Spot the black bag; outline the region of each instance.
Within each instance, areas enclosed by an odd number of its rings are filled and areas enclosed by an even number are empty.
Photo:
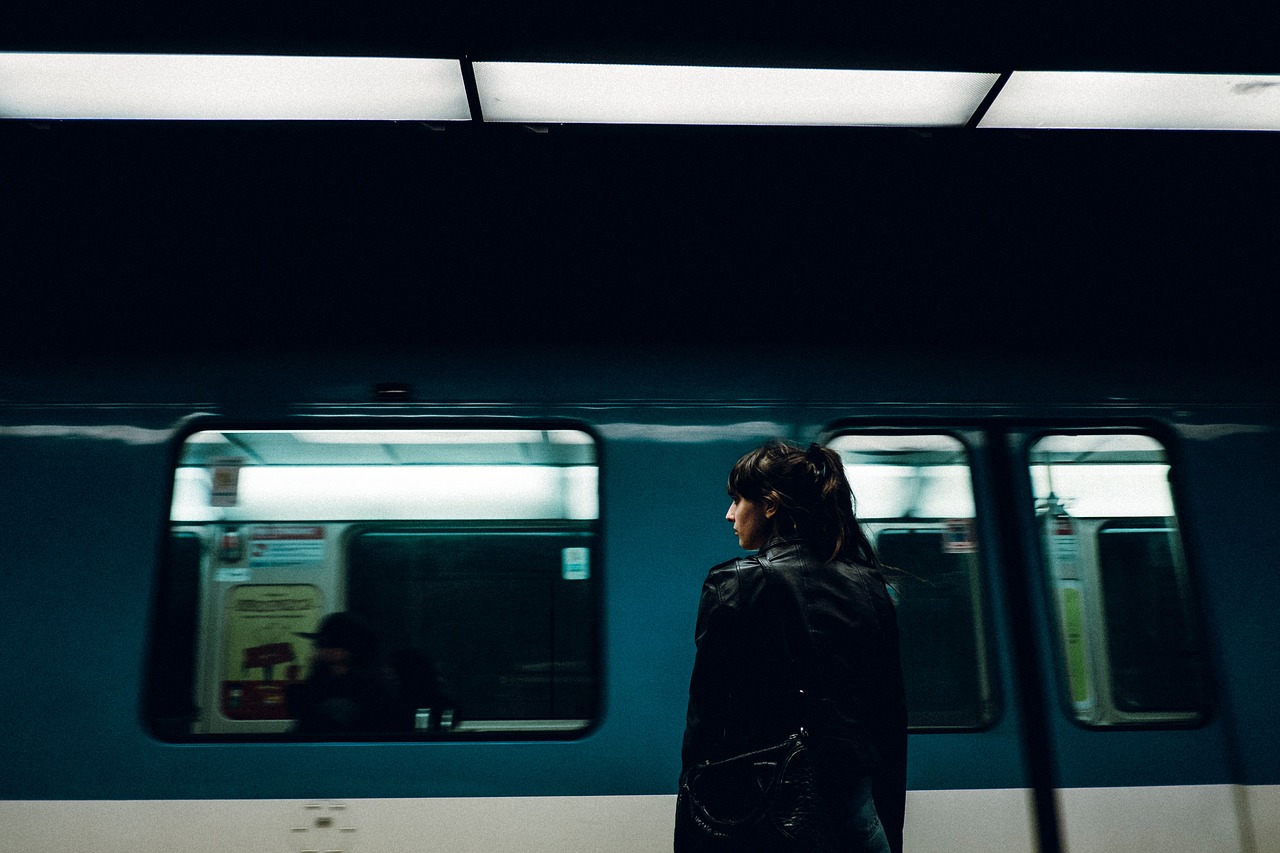
[[[677,809],[676,853],[699,851],[759,851],[790,851],[816,853],[836,850],[828,811],[819,794],[813,760],[803,730],[779,744],[719,761],[703,762],[688,769],[680,780]]]

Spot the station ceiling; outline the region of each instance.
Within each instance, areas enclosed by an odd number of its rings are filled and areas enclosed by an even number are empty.
[[[179,4],[140,0],[111,4],[74,0],[7,3],[0,21],[0,50],[465,57],[473,61],[530,61],[855,68],[879,67],[989,71],[1040,70],[1151,71],[1275,74],[1274,5],[1257,0],[1231,0],[1210,4],[1170,4],[1148,0],[1029,3],[1003,0],[871,2],[693,3],[662,0],[515,2],[500,0],[446,3],[373,0],[356,5],[340,0],[232,0],[216,4]]]
[[[38,309],[5,317],[10,340],[165,341],[190,347],[209,339],[244,347],[293,340],[315,347],[408,340],[596,341],[765,335],[771,328],[872,341],[879,347],[928,342],[1077,348],[1091,336],[1112,346],[1200,351],[1274,338],[1266,311],[1274,242],[1271,211],[1280,188],[1276,132],[839,127],[748,127],[380,122],[36,122],[0,120],[0,176],[7,201],[1,213],[13,279],[41,295]],[[1082,71],[1266,76],[1280,74],[1275,4],[1252,0],[1208,4],[967,2],[781,3],[598,2],[450,3],[231,0],[216,4],[30,0],[0,8],[0,52],[173,53],[454,58],[466,63],[543,62],[957,71],[996,74],[1002,87],[1016,71]]]

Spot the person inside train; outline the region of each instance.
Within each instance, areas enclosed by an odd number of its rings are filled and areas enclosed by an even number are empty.
[[[685,784],[704,762],[718,762],[781,742],[803,728],[813,766],[826,836],[833,850],[901,853],[905,805],[906,765],[906,705],[895,610],[875,552],[855,517],[852,492],[837,452],[814,444],[805,449],[773,440],[740,458],[727,479],[731,504],[726,515],[742,547],[756,553],[712,567],[703,584],[695,631],[696,648],[682,748],[682,783],[674,839],[677,853],[711,850],[782,850],[758,837],[734,846],[712,839],[690,817]]]
[[[390,731],[395,725],[393,692],[378,664],[380,642],[376,632],[363,620],[350,612],[336,612],[325,617],[316,632],[298,634],[313,641],[315,648],[307,678],[303,682],[290,685],[285,694],[289,714],[295,719],[294,731],[303,734],[369,733]]]

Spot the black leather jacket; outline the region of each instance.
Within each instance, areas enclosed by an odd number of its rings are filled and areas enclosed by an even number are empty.
[[[825,564],[799,539],[773,538],[754,556],[731,560],[712,568],[703,586],[695,634],[697,646],[682,753],[685,768],[702,760],[722,758],[782,741],[802,723],[812,736],[814,755],[832,787],[840,788],[840,782],[871,776],[878,811],[894,850],[900,850],[905,791],[906,714],[896,615],[882,575],[871,567],[841,561]]]

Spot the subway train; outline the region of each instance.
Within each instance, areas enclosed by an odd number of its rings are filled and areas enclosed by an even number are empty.
[[[1187,357],[1176,369],[1132,360],[1107,366],[1055,357],[900,358],[892,350],[813,352],[550,347],[407,352],[247,353],[9,364],[0,375],[0,481],[4,700],[0,707],[0,851],[233,851],[404,853],[408,851],[652,851],[669,849],[698,594],[708,568],[740,552],[725,515],[727,470],[742,453],[773,437],[826,444],[840,452],[898,608],[910,718],[906,848],[913,853],[1032,851],[1043,853],[1277,853],[1280,849],[1280,650],[1275,637],[1280,397],[1265,376]],[[338,612],[364,627],[367,668],[386,689],[347,697],[386,712],[355,726],[301,724],[324,628]]]

